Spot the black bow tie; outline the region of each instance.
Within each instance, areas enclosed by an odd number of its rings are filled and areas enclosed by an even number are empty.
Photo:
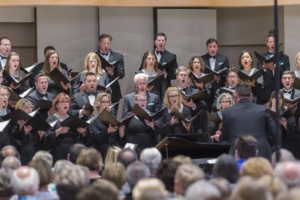
[[[0,55],[1,59],[7,59],[7,57]]]
[[[163,53],[163,51],[156,51],[156,54],[158,54],[162,55]]]
[[[107,53],[100,52],[101,55],[104,56],[108,56],[109,52]]]
[[[292,94],[292,90],[289,91],[283,90],[283,93]]]
[[[87,95],[88,96],[92,95],[95,96],[97,95],[97,92],[92,93],[87,91],[85,91]]]
[[[210,56],[210,58],[216,59],[216,56]]]

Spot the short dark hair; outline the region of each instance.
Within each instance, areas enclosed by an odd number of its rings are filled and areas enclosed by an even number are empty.
[[[257,153],[258,148],[258,144],[256,139],[253,136],[249,135],[244,135],[239,137],[238,137],[236,141],[235,142],[235,151],[236,149],[239,154],[240,159],[241,158],[245,158],[247,159],[251,157],[255,157]]]
[[[213,38],[209,38],[206,42],[206,46],[209,46],[207,45],[214,42],[218,45],[219,45],[217,39]]]
[[[57,50],[52,46],[48,46],[44,48],[44,55],[46,55],[46,52],[49,50]]]
[[[45,73],[41,72],[39,73],[35,76],[35,82],[39,81],[38,80],[38,78],[45,76],[48,77]]]
[[[239,98],[248,97],[250,97],[251,93],[251,87],[247,82],[241,81],[243,82],[238,83],[236,87],[235,92]]]
[[[96,78],[96,74],[93,72],[87,72],[86,74],[85,72],[84,81],[85,81],[87,76],[95,76]]]
[[[4,36],[0,38],[0,46],[2,42],[2,40],[6,39],[10,41],[10,39],[6,36]]]
[[[98,41],[100,42],[102,39],[107,38],[111,41],[112,41],[112,36],[108,34],[104,33],[103,35],[102,33],[99,37]]]
[[[167,40],[167,37],[165,33],[161,32],[160,32],[156,34],[154,38],[156,40],[158,36],[162,36],[166,38],[164,39]]]
[[[133,150],[129,148],[125,148],[127,149],[124,149],[119,153],[117,157],[117,161],[123,164],[126,169],[128,165],[134,162],[139,159],[138,158],[137,153]]]
[[[74,163],[75,165],[76,163],[77,158],[80,153],[82,149],[86,148],[86,146],[82,144],[78,143],[73,144],[71,147],[70,147],[68,152],[69,154],[69,158],[70,162]]]

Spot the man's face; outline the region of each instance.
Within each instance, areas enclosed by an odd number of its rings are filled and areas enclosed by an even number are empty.
[[[216,55],[218,51],[218,44],[217,46],[216,42],[212,42],[208,44],[207,47],[207,51],[210,56],[216,56]]]
[[[35,86],[38,91],[42,94],[46,94],[48,87],[48,80],[46,76],[43,76],[39,77],[35,83]]]
[[[103,40],[102,38],[98,44],[99,47],[101,52],[105,53],[106,54],[109,52],[111,43],[109,38],[103,38]]]
[[[0,54],[2,54],[2,55],[7,57],[11,50],[11,42],[7,39],[3,39],[1,40],[0,49]]]
[[[188,76],[188,72],[185,70],[183,70],[179,72],[176,77],[178,85],[180,88],[185,88],[187,86],[189,77]]]
[[[165,49],[166,41],[165,37],[163,36],[157,36],[156,40],[155,41],[155,46],[158,51],[163,51]]]
[[[235,88],[238,83],[240,80],[237,74],[238,73],[233,72],[229,72],[228,76],[226,78],[228,84],[231,88]]]
[[[86,91],[91,92],[89,93],[94,93],[96,91],[97,87],[97,79],[95,75],[88,75],[87,77],[86,75],[86,80],[84,82]]]
[[[288,90],[292,88],[294,82],[294,78],[293,80],[292,75],[288,74],[285,74],[283,75],[281,80],[284,88]]]
[[[267,44],[266,44],[269,50],[269,51],[274,52],[275,52],[275,38],[273,36],[269,36],[271,37],[268,37],[267,42]]]
[[[135,85],[137,90],[137,92],[146,92],[147,90],[147,84],[148,84],[146,79],[138,79]]]

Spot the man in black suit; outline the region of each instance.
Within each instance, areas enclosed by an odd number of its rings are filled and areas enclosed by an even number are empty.
[[[171,81],[172,79],[176,79],[176,70],[178,66],[176,58],[176,55],[170,52],[165,49],[167,40],[167,37],[165,33],[160,32],[155,35],[155,42],[154,40],[155,48],[155,53],[157,57],[158,61],[159,64],[164,65],[168,63],[173,60],[175,60],[174,65],[166,71],[164,68],[163,73],[165,77],[165,81],[163,83],[163,93],[165,92],[167,88],[171,86]]]
[[[263,82],[260,88],[257,88],[257,103],[259,104],[263,104],[267,103],[271,95],[272,91],[276,90],[275,89],[275,66],[273,62],[269,63],[262,62],[258,60],[257,63],[257,69],[264,67],[263,80]],[[267,42],[266,45],[268,48],[268,52],[267,52],[261,55],[268,59],[272,57],[273,57],[275,52],[275,38],[273,33],[270,33],[267,38]],[[283,72],[283,71],[290,70],[290,65],[289,58],[287,55],[283,54],[279,61],[280,73],[280,77]]]
[[[234,95],[234,99],[236,104],[226,109],[222,112],[223,122],[222,134],[212,136],[213,139],[218,139],[222,142],[231,144],[230,153],[232,155],[234,155],[234,147],[236,139],[241,136],[246,135],[252,135],[258,142],[258,156],[261,156],[271,160],[271,154],[272,154],[270,145],[268,141],[268,137],[269,135],[271,140],[275,138],[276,130],[275,122],[269,114],[265,105],[258,105],[251,102],[251,87],[245,82],[240,82],[236,87]]]
[[[194,131],[196,132],[200,131],[205,132],[209,131],[207,129],[208,123],[206,113],[208,110],[206,102],[203,100],[194,101],[193,99],[187,100],[183,99],[183,104],[190,109],[193,117],[195,115],[202,110],[205,110],[200,115],[199,120],[195,119],[193,122]],[[179,91],[187,96],[189,96],[197,93],[201,91],[197,88],[193,88],[188,86],[190,79],[189,81],[190,70],[185,66],[179,66],[176,70],[177,87]]]
[[[9,38],[7,37],[1,37],[0,40],[0,70],[3,70],[7,60],[8,55],[11,51],[11,43]]]
[[[100,92],[97,89],[97,84],[98,86],[96,75],[92,72],[87,72],[85,75],[84,83],[85,87],[85,89],[83,92],[77,93],[73,96],[73,99],[71,105],[70,104],[69,114],[72,115],[76,116],[83,119],[83,120],[87,120],[92,113],[92,109],[90,109],[94,104],[94,102],[97,96]]]
[[[33,68],[32,73],[29,79],[29,83],[30,87],[34,87],[35,83],[35,76],[41,72],[43,68],[44,62],[42,62],[38,63],[32,64],[37,66]],[[56,49],[52,46],[48,46],[44,48],[44,56],[46,59],[46,55],[51,51],[54,50],[56,51]],[[61,62],[60,63],[61,68],[65,70],[67,72],[68,72],[68,68],[67,65]]]
[[[147,97],[147,110],[151,112],[151,113],[155,113],[159,111],[161,108],[161,103],[159,99],[158,95],[148,92],[147,91],[148,77],[146,74],[140,73],[138,74],[136,74],[134,78],[134,83],[136,88],[136,92],[130,93],[126,95],[125,94],[124,100],[122,116],[125,117],[128,112],[132,111],[133,108],[135,103],[135,97],[136,93],[141,92],[142,92],[146,93]]]
[[[98,41],[99,51],[95,53],[100,56],[100,60],[104,59],[109,62],[112,66],[102,66],[102,67],[106,72],[108,74],[109,82],[110,82],[117,78],[122,79],[125,75],[125,70],[124,66],[123,55],[119,53],[115,52],[110,49],[111,46],[112,36],[108,34],[101,34]],[[120,82],[116,81],[110,86],[112,92],[111,97],[112,104],[113,103],[118,102],[121,98],[122,100],[122,95],[119,83]],[[118,104],[116,105],[117,107],[115,107],[117,111]]]
[[[229,68],[229,61],[227,57],[218,53],[218,42],[215,38],[211,38],[206,41],[207,53],[201,56],[206,66],[212,70],[217,72],[225,68]],[[215,96],[216,92],[220,87],[224,87],[226,80],[226,73],[224,72],[225,73],[221,73],[221,75],[214,75],[214,81],[212,84],[212,89],[210,95],[209,102],[210,106],[214,101]],[[210,73],[209,69],[205,69],[205,73]]]
[[[47,92],[48,88],[48,78],[44,73],[40,73],[35,76],[35,91],[34,91],[27,96],[26,99],[27,99],[31,102],[33,107],[35,107],[39,100],[42,99],[50,101],[52,101],[55,99],[55,95],[51,93]],[[40,113],[46,120],[48,116],[48,111],[47,109],[45,110],[39,110]]]

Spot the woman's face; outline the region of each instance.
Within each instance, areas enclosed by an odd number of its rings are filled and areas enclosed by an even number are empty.
[[[192,65],[193,71],[194,72],[200,72],[201,70],[201,64],[199,59],[198,58],[194,58]]]
[[[97,67],[98,63],[96,59],[94,57],[90,57],[88,63],[88,67],[89,71],[95,71]]]
[[[276,100],[275,95],[271,100],[272,105],[275,106],[276,104]],[[279,107],[281,107],[283,102],[283,100],[279,95],[278,99],[279,97]]]
[[[230,97],[222,97],[220,103],[221,101],[221,110],[223,110],[231,106],[231,102],[229,98]]]
[[[105,96],[103,97],[102,98],[100,102],[99,111],[100,112],[105,109],[108,110],[109,110],[110,102],[110,101],[109,97]]]
[[[68,98],[63,98],[65,97],[61,98],[58,102],[57,106],[58,112],[67,113],[67,112],[69,109],[70,103]]]
[[[177,91],[170,91],[168,94],[168,99],[170,104],[172,108],[177,108],[179,105],[179,95]]]
[[[3,107],[7,105],[8,101],[8,91],[2,88],[0,90],[0,106]]]
[[[137,104],[142,108],[146,110],[147,106],[147,100],[146,96],[142,95],[138,95],[140,96],[137,96],[137,98],[135,102]]]
[[[147,67],[153,67],[155,65],[156,61],[156,59],[154,55],[150,54],[146,57],[146,58],[145,62]]]
[[[19,56],[14,55],[16,56],[11,56],[10,60],[9,61],[9,68],[14,71],[16,71],[18,69],[19,65]]]
[[[58,55],[59,54],[56,53],[52,54],[49,58],[50,71],[51,70],[53,70],[56,66],[57,68],[58,62]]]
[[[247,67],[251,66],[251,65],[253,61],[249,53],[247,52],[245,53],[241,56],[241,63],[243,67]]]
[[[26,107],[22,110],[27,113],[33,112],[32,111],[32,104],[31,103],[28,103],[24,106]]]

